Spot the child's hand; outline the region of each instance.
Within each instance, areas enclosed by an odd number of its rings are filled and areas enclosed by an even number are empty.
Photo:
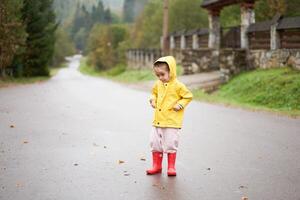
[[[154,108],[155,109],[156,108],[155,101],[151,99],[150,102],[150,103],[153,109]]]
[[[177,112],[178,111],[182,109],[178,104],[174,106],[173,109],[173,110]]]

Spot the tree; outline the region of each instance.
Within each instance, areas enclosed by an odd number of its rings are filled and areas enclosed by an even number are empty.
[[[127,23],[131,23],[134,22],[137,16],[140,15],[144,8],[144,7],[148,1],[149,0],[125,0],[123,4],[123,21]]]
[[[88,63],[91,64],[100,70],[104,70],[109,68],[113,66],[114,63],[112,46],[111,41],[111,36],[110,32],[109,27],[108,25],[102,25],[96,24],[91,31],[88,41],[88,53],[89,51],[88,58]]]
[[[88,40],[88,46],[87,51],[89,64],[96,66],[97,69],[102,70],[108,69],[114,67],[115,64],[125,62],[125,50],[124,46],[120,46],[128,37],[128,32],[127,28],[123,25],[104,25],[96,24],[91,31]]]
[[[91,15],[92,17],[93,24],[100,23],[102,23],[104,20],[104,9],[103,2],[100,0],[97,5],[97,7],[93,6]]]
[[[91,31],[92,27],[96,24],[104,24],[102,23],[108,24],[112,23],[113,20],[117,20],[117,19],[113,17],[109,8],[105,9],[104,8],[102,1],[100,0],[97,5],[92,7],[90,12],[86,9],[85,5],[77,4],[76,12],[75,13],[73,22],[71,26],[71,37],[73,40],[77,49],[83,51],[85,54],[86,50],[87,40],[88,36]]]
[[[107,8],[104,12],[104,19],[103,23],[110,24],[112,21],[112,17],[111,12],[109,8]]]
[[[221,24],[222,27],[224,27],[239,26],[241,23],[240,6],[238,3],[237,5],[233,5],[225,7],[223,9],[220,16]]]
[[[132,41],[134,41],[133,47],[142,48],[159,48],[160,44],[160,38],[162,34],[162,27],[163,5],[161,0],[152,0],[146,5],[144,10],[142,14],[138,17],[134,26],[131,38]]]
[[[58,65],[62,62],[63,62],[66,56],[69,56],[74,54],[75,52],[75,48],[74,44],[66,31],[62,28],[58,28],[56,31],[56,36],[55,49],[53,58],[52,65]]]
[[[163,4],[161,0],[152,0],[146,5],[142,14],[137,18],[132,36],[132,38],[135,42],[134,43],[134,47],[143,48],[160,48],[160,38],[162,35],[162,24],[163,8]],[[198,0],[172,0],[169,4],[169,28],[170,32],[176,31],[184,29],[187,30],[207,27],[208,24],[207,19],[207,12],[200,8],[201,2]]]
[[[287,0],[286,3],[287,3],[286,8],[286,16],[292,16],[290,17],[296,16],[300,16],[300,11],[299,6],[300,8],[300,4],[299,0]]]
[[[123,6],[123,18],[124,22],[133,22],[134,20],[134,10],[135,0],[125,0]]]
[[[25,51],[23,56],[24,72],[24,76],[48,76],[49,74],[48,65],[52,58],[54,50],[55,38],[55,32],[57,25],[55,22],[55,15],[52,9],[52,0],[27,0],[24,2],[24,6],[22,10],[22,16],[23,20],[26,25],[26,31],[28,35],[26,42],[26,46]]]
[[[22,5],[22,0],[2,0],[0,3],[0,20],[1,18],[0,28],[0,76],[6,76],[6,72],[5,69],[10,66],[17,51],[19,47],[23,45],[26,35],[25,34],[24,27],[21,22],[20,13],[20,9]]]
[[[85,27],[83,27],[79,29],[76,33],[73,39],[75,44],[76,49],[83,51],[85,50],[87,40],[88,32]]]
[[[287,14],[287,3],[289,2],[293,2],[290,0],[268,0],[264,1],[257,1],[255,4],[256,17],[257,21],[262,21],[270,19],[272,19],[272,17],[278,13],[283,15]],[[300,6],[299,4],[298,2],[298,6]]]
[[[184,0],[186,1],[178,0],[174,0],[170,2],[170,32],[180,30],[186,29],[185,30],[200,28],[203,28],[208,26],[208,21],[207,12],[203,9],[200,7],[201,3],[201,1],[197,0]]]

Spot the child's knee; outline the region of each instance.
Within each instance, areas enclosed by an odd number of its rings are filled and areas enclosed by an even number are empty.
[[[167,143],[166,144],[165,148],[165,152],[170,153],[176,152],[178,148],[178,140],[175,140],[171,141]]]

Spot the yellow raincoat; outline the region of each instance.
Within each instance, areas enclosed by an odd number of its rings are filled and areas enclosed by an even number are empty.
[[[159,80],[155,83],[152,89],[152,94],[151,99],[155,101],[156,108],[154,114],[153,126],[160,127],[164,127],[181,128],[183,119],[184,109],[192,99],[193,97],[192,93],[188,90],[184,84],[177,80],[176,73],[176,62],[173,56],[168,56],[160,58],[155,62],[166,62],[170,69],[170,78],[169,82],[165,83]],[[184,108],[178,111],[173,111],[173,107],[178,104],[179,104]]]

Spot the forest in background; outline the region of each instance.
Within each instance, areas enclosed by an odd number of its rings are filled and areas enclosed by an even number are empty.
[[[2,0],[0,4],[0,14],[1,20],[0,31],[1,75],[5,75],[6,69],[13,69],[14,76],[37,76],[49,74],[49,66],[56,66],[63,62],[65,57],[80,52],[87,56],[88,64],[100,70],[105,70],[121,64],[125,65],[125,51],[129,48],[159,48],[162,29],[163,2],[159,0],[116,0],[112,1],[104,0],[36,0],[29,1],[19,0]],[[202,0],[169,0],[169,32],[208,27],[207,11],[200,7]],[[287,16],[300,16],[299,4],[299,0],[257,0],[256,5],[256,21],[262,21],[272,18],[277,12]],[[240,7],[236,5],[225,8],[221,14],[221,26],[232,26],[240,24]]]

